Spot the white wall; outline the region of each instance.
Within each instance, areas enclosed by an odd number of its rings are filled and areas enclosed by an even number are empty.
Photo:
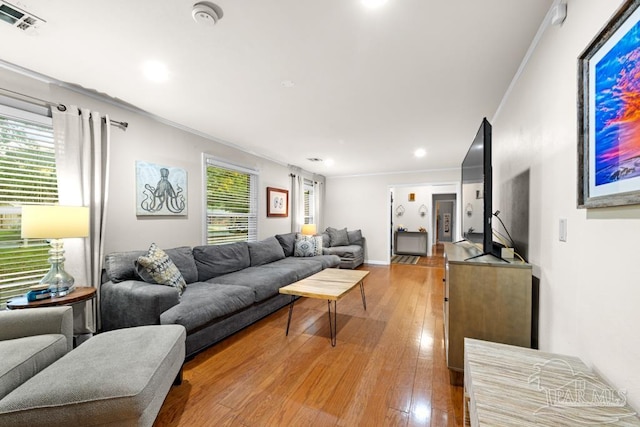
[[[534,267],[534,274],[540,278],[540,346],[542,350],[576,355],[595,368],[618,389],[627,390],[629,403],[640,411],[640,344],[638,329],[640,322],[640,272],[637,246],[640,236],[640,206],[586,210],[576,208],[577,180],[577,58],[622,1],[570,0],[568,4],[568,16],[562,27],[550,27],[545,33],[499,116],[493,121],[493,142],[494,190],[510,179],[526,170],[530,171],[530,239],[529,258]],[[568,219],[568,242],[558,242],[559,218]],[[500,194],[495,194],[494,209],[501,209]]]
[[[420,227],[424,227],[427,231],[428,235],[428,254],[431,255],[432,250],[432,246],[435,242],[436,233],[435,228],[435,207],[433,204],[433,195],[442,194],[454,194],[458,189],[457,184],[440,184],[438,185],[400,185],[392,187],[394,198],[393,209],[391,214],[392,228],[394,231],[400,226],[410,231],[418,232]],[[403,216],[397,216],[397,207],[401,205],[405,208]],[[420,215],[419,210],[422,205],[426,206],[427,212],[424,217]],[[415,201],[409,201],[409,193],[415,194]],[[456,225],[457,217],[453,218],[456,234],[459,227]],[[454,240],[458,239],[454,236]]]
[[[290,189],[289,168],[283,165],[251,155],[231,147],[157,121],[151,118],[74,91],[45,83],[5,69],[0,69],[0,80],[5,88],[50,101],[90,108],[103,114],[109,114],[112,119],[129,123],[128,129],[124,131],[112,126],[109,191],[105,248],[106,252],[145,249],[153,242],[164,248],[186,245],[193,246],[202,244],[204,209],[202,154],[208,153],[235,164],[259,170],[259,199],[258,238],[262,239],[275,234],[290,232],[291,218],[266,218],[266,186]],[[188,216],[167,218],[149,217],[137,217],[135,213],[135,160],[142,160],[158,164],[185,168],[188,175]]]
[[[366,262],[385,264],[389,262],[391,218],[390,192],[392,188],[399,188],[407,186],[438,186],[432,189],[432,194],[455,193],[459,194],[459,185],[455,184],[460,181],[460,173],[459,169],[429,171],[418,173],[376,175],[371,176],[327,177],[326,184],[325,224],[332,227],[354,229],[361,229],[366,241],[366,251],[365,256]],[[418,210],[418,202],[406,202],[405,209],[409,204]],[[428,205],[430,216],[433,212],[430,199]],[[428,231],[432,234],[431,226],[427,225]],[[460,224],[460,218],[456,218],[456,223]]]
[[[431,227],[432,222],[431,220],[433,212],[431,208],[432,202],[432,195],[431,186],[398,186],[393,191],[394,195],[393,212],[392,218],[394,230],[401,225],[409,231],[418,232],[420,227],[424,227],[430,233],[432,232]],[[419,214],[419,209],[423,204],[427,209],[427,213],[424,217]],[[397,210],[398,206],[404,207],[404,212],[401,216],[397,216]],[[409,194],[415,194],[415,201],[409,201]]]

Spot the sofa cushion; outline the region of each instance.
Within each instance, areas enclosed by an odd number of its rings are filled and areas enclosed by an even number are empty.
[[[291,257],[277,261],[264,267],[273,268],[288,269],[294,271],[296,275],[295,282],[316,273],[322,270],[324,266],[325,258],[324,256],[315,256],[311,257]]]
[[[285,234],[279,234],[275,236],[279,242],[283,249],[285,256],[289,257],[294,255],[295,243],[297,233],[293,232]]]
[[[319,261],[321,264],[323,269],[326,268],[332,268],[340,266],[340,257],[331,254],[327,254],[323,255],[316,256],[312,258],[304,258],[310,260]]]
[[[362,246],[362,233],[360,229],[355,230],[347,231],[349,245],[358,245]]]
[[[345,245],[347,246],[332,247],[328,248],[324,248],[323,253],[326,255],[336,255],[342,258],[357,258],[363,256],[363,250],[362,246],[356,245]]]
[[[202,282],[218,276],[241,270],[250,266],[250,258],[248,246],[247,242],[236,242],[219,245],[212,245],[198,246],[193,248],[193,254],[197,268],[198,276],[198,281]]]
[[[330,245],[331,242],[329,234],[326,231],[321,234],[323,244],[323,248],[327,248],[331,246]]]
[[[31,426],[60,426],[103,425],[117,426],[152,425],[171,386],[184,363],[185,351],[185,328],[178,325],[155,325],[121,329],[98,334],[66,355],[20,386],[0,401],[0,425]]]
[[[292,283],[298,280],[298,274],[295,269],[287,267],[278,267],[267,264],[268,265],[250,267],[236,272],[210,279],[208,282],[217,284],[243,286],[251,288],[254,292],[254,302],[260,302],[279,293],[279,288]]]
[[[2,357],[2,363],[0,363],[0,399],[4,398],[7,394],[67,353],[67,338],[61,334],[44,334],[0,341],[0,353]]]
[[[330,227],[326,230],[330,237],[330,247],[340,246],[344,246],[349,244],[348,236],[346,228],[341,229],[337,229]]]
[[[282,247],[276,238],[272,236],[261,241],[248,243],[248,250],[249,248],[251,266],[258,266],[285,258],[285,255]]]
[[[254,301],[254,293],[252,289],[247,287],[198,282],[189,285],[182,297],[180,303],[161,314],[160,319],[161,324],[181,324],[189,332],[220,318],[252,305]]]
[[[137,263],[145,268],[147,272],[156,283],[173,287],[177,289],[181,295],[186,287],[186,283],[183,277],[177,267],[165,252],[154,243],[152,243],[147,254],[137,258]]]
[[[105,270],[110,280],[115,283],[121,282],[127,280],[139,280],[140,277],[135,268],[135,261],[141,256],[145,255],[147,251],[130,251],[126,252],[116,252],[108,254],[105,259]],[[169,257],[180,271],[187,284],[198,280],[198,273],[191,248],[187,246],[183,246],[164,250]]]

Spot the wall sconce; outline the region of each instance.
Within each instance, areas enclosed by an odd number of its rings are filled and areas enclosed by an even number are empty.
[[[420,216],[423,217],[427,215],[428,210],[426,206],[427,205],[422,204],[419,208],[418,213],[419,211]]]
[[[399,205],[396,209],[396,215],[399,217],[403,215],[405,211],[405,208],[401,205]]]
[[[469,217],[471,217],[473,213],[473,207],[471,203],[468,203],[465,208],[466,215]]]

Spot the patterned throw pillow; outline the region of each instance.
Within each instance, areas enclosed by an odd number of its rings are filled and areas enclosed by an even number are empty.
[[[147,254],[138,258],[138,263],[147,270],[146,271],[156,283],[169,286],[175,287],[181,296],[186,287],[186,283],[182,275],[176,266],[162,249],[158,248],[156,244],[152,243]]]
[[[322,236],[307,236],[299,234],[296,237],[294,253],[294,256],[299,257],[304,257],[311,256],[322,255]]]
[[[315,239],[316,246],[315,247],[316,250],[315,253],[316,256],[323,255],[323,238],[321,235],[317,235],[312,237]]]

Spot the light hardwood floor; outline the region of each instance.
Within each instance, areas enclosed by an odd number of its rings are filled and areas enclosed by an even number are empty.
[[[351,292],[338,302],[338,322],[337,347],[331,347],[326,301],[301,298],[295,305],[289,336],[285,336],[287,309],[283,309],[202,353],[185,364],[183,384],[172,387],[154,426],[462,426],[462,388],[450,386],[443,346],[443,268],[407,265],[378,266],[366,265],[360,268],[371,271],[365,282],[368,311],[364,311],[359,290]]]

